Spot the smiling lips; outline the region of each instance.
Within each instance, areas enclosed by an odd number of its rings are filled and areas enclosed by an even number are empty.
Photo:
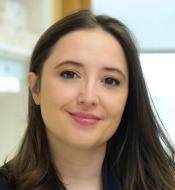
[[[78,112],[73,112],[75,113],[70,113],[71,117],[77,122],[84,125],[91,125],[95,124],[100,120],[102,119],[97,116],[90,114]]]

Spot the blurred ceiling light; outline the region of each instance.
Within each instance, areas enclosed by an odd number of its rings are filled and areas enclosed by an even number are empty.
[[[5,76],[0,76],[0,94],[1,92],[10,93],[18,93],[20,90],[20,83],[19,79],[15,77]]]

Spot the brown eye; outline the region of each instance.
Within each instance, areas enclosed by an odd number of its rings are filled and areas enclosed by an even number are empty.
[[[60,76],[63,78],[68,79],[72,79],[79,78],[79,77],[75,72],[71,71],[64,71],[60,73]]]
[[[120,85],[120,81],[111,77],[107,77],[109,78],[105,78],[103,82],[107,85],[113,86],[117,86]]]

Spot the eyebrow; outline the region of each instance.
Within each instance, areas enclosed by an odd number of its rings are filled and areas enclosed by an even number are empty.
[[[76,61],[70,60],[67,60],[63,61],[54,67],[56,69],[60,67],[68,65],[72,65],[76,67],[81,67],[82,68],[85,66],[81,63]],[[126,78],[126,76],[123,71],[118,68],[112,67],[106,67],[102,68],[102,70],[115,72],[121,75],[122,75],[123,78]]]

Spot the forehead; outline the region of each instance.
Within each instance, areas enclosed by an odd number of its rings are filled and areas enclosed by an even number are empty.
[[[101,66],[107,66],[105,65],[112,66],[117,66],[124,70],[126,73],[127,69],[127,65],[124,52],[120,44],[116,38],[109,33],[105,31],[100,28],[97,28],[93,29],[84,29],[71,32],[65,35],[59,39],[55,45],[51,54],[48,60],[52,59],[52,63],[58,64],[60,62],[66,60],[66,59],[75,61],[80,62],[88,66],[94,66],[92,67]]]

